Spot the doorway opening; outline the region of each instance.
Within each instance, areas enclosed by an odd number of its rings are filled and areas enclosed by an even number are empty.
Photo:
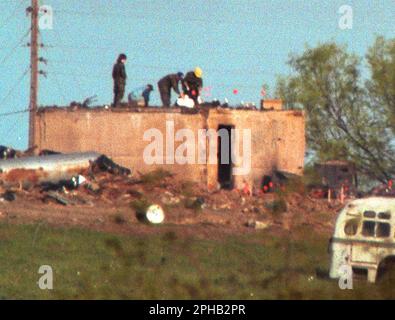
[[[217,154],[218,170],[218,182],[221,188],[230,190],[234,188],[233,170],[232,157],[232,150],[233,144],[231,132],[234,126],[228,125],[219,125],[218,130],[218,150]]]

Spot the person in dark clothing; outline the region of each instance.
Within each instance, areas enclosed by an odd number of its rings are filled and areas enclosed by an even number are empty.
[[[179,89],[179,82],[182,81],[183,77],[184,76],[182,72],[178,72],[177,74],[170,74],[162,78],[158,83],[159,92],[161,97],[162,103],[164,107],[170,107],[171,101],[171,92],[172,88],[179,96],[181,93]]]
[[[150,84],[148,84],[145,89],[142,93],[143,99],[144,97],[145,107],[148,107],[149,105],[150,95],[153,90],[154,90],[152,85]]]
[[[183,85],[183,89],[184,93],[188,95],[189,97],[190,98],[194,100],[196,106],[198,103],[198,98],[200,94],[201,90],[203,86],[203,82],[202,77],[203,73],[201,69],[202,68],[196,67],[194,71],[191,71],[186,74],[184,78],[182,83]]]
[[[127,76],[126,74],[125,65],[127,58],[128,57],[124,54],[120,54],[115,65],[114,64],[112,75],[114,82],[114,107],[118,107],[124,96]]]

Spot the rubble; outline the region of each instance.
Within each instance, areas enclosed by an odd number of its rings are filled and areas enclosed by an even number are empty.
[[[6,191],[6,192],[0,195],[0,201],[4,201],[11,202],[16,200],[16,194],[14,192],[10,191]]]
[[[383,197],[395,197],[395,188],[392,187],[392,183],[387,183],[389,184],[383,184],[378,186],[374,188],[368,193],[370,196]]]
[[[177,205],[181,203],[181,198],[176,196],[171,193],[167,191],[166,191],[161,199],[162,203],[166,205],[171,206]]]
[[[90,167],[92,162],[98,159],[101,155],[97,153],[92,152],[88,153],[82,153],[60,154],[10,159],[0,161],[0,179],[7,184],[33,184],[35,185],[39,183],[56,183],[60,181],[70,179],[79,174],[81,171]]]
[[[44,199],[44,202],[47,199],[52,199],[56,201],[58,203],[62,205],[67,206],[69,203],[69,201],[65,198],[61,196],[57,193],[51,191],[47,193]]]
[[[16,157],[17,151],[11,148],[3,146],[0,146],[0,159],[11,159]]]
[[[269,222],[256,221],[254,220],[249,220],[247,224],[248,227],[257,229],[258,230],[264,230],[268,228],[273,224]]]
[[[52,155],[58,155],[62,153],[58,152],[52,150],[43,150],[39,152],[39,156]]]
[[[26,190],[23,195],[31,199],[38,199],[46,203],[51,202],[65,206],[87,204],[92,206],[92,196],[106,196],[103,187],[103,183],[115,183],[117,175],[124,177],[122,182],[126,183],[130,183],[129,177],[131,174],[131,170],[120,166],[104,155],[95,152],[64,154],[46,150],[40,152],[41,156],[29,156],[4,160],[0,160],[0,192],[0,201],[6,201],[10,202],[16,200],[16,193]],[[106,190],[111,190],[106,186]]]
[[[185,207],[189,209],[197,210],[201,210],[205,208],[205,199],[202,197],[194,197],[186,199],[185,203]]]
[[[338,208],[335,202],[330,204],[324,200],[312,199],[303,194],[288,192],[286,196],[279,197],[279,193],[253,193],[246,196],[244,190],[208,190],[204,184],[185,181],[184,177],[166,172],[152,172],[133,177],[131,170],[121,167],[105,156],[97,153],[61,154],[46,152],[48,154],[37,157],[28,157],[0,161],[0,211],[7,206],[20,207],[20,215],[24,206],[37,206],[36,219],[46,214],[53,220],[52,215],[56,215],[58,223],[80,224],[105,229],[109,224],[121,228],[126,228],[139,221],[151,225],[167,223],[179,225],[195,225],[202,227],[223,226],[232,230],[236,229],[242,232],[252,232],[256,230],[267,230],[290,229],[297,225],[324,230],[332,230],[331,220]],[[110,219],[117,215],[122,215],[128,223],[119,223],[118,219]],[[60,210],[52,210],[50,206],[62,206]],[[110,218],[105,218],[107,211]],[[323,218],[323,212],[328,215]]]
[[[80,184],[74,179],[82,179],[79,175],[83,170],[100,171],[105,171],[117,175],[131,175],[131,170],[120,166],[116,164],[110,159],[104,155],[94,152],[88,152],[84,153],[54,154],[4,160],[0,160],[0,179],[6,183],[31,184],[36,184],[40,183],[49,184],[57,184],[61,186],[64,184]],[[52,185],[52,188],[56,187]]]
[[[126,175],[126,176],[131,174],[131,170],[118,165],[111,160],[111,159],[104,155],[102,155],[96,159],[93,163],[93,169],[94,171],[96,167],[97,168],[102,171],[106,171],[116,175]]]

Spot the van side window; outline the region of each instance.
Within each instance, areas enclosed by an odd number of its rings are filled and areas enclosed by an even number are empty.
[[[379,219],[388,220],[392,219],[391,218],[391,213],[389,212],[380,212],[378,215]]]
[[[375,218],[376,216],[376,212],[372,211],[365,211],[364,213],[364,217],[367,218]]]
[[[377,231],[376,236],[382,238],[391,236],[390,235],[390,224],[386,223],[378,223],[377,227]]]
[[[370,237],[374,237],[375,235],[375,222],[373,221],[364,221],[363,224],[362,234],[365,236]]]
[[[346,222],[344,230],[345,234],[349,236],[353,236],[356,235],[358,228],[359,220],[357,219],[351,219]]]

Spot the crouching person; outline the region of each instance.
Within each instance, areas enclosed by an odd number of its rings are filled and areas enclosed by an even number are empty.
[[[170,74],[162,78],[158,83],[158,87],[162,102],[163,107],[167,108],[171,106],[171,91],[172,89],[176,92],[177,96],[181,94],[179,87],[179,82],[182,81],[183,77],[183,73],[181,72],[176,73],[178,74]]]
[[[203,85],[203,78],[202,80],[203,73],[202,69],[198,67],[196,67],[194,71],[191,71],[186,74],[183,80],[183,89],[185,94],[189,96],[194,102],[195,106],[199,105],[199,98]]]

